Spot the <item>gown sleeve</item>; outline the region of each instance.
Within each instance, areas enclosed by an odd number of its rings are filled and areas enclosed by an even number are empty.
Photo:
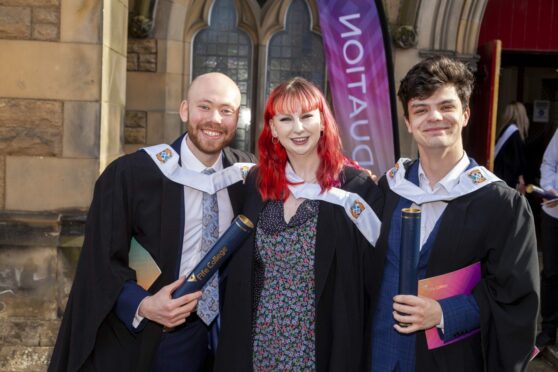
[[[78,263],[76,273],[48,371],[75,371],[79,369],[92,351],[94,347],[97,332],[101,324],[114,305],[124,283],[129,280],[135,280],[135,272],[128,267],[128,254],[131,235],[131,171],[122,158],[110,164],[96,182],[92,201],[86,221],[85,238]]]
[[[487,237],[489,251],[483,264],[483,278],[473,293],[479,305],[480,313],[482,348],[486,371],[523,371],[533,351],[539,300],[539,273],[534,224],[532,215],[526,199],[515,193],[510,200],[511,208],[504,211],[505,221],[509,223],[507,229],[499,228],[496,223],[492,236]]]

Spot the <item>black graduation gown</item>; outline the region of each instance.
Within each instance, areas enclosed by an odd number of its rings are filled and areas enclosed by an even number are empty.
[[[454,271],[476,262],[481,262],[481,281],[472,291],[480,309],[480,333],[450,345],[429,351],[427,347],[424,332],[417,334],[416,353],[416,371],[449,371],[453,372],[486,371],[519,371],[525,369],[534,346],[539,297],[539,274],[534,225],[531,211],[525,198],[501,182],[496,182],[449,202],[440,222],[440,227],[430,255],[426,276],[430,277]],[[373,308],[376,304],[377,294],[382,278],[387,248],[387,239],[392,213],[399,200],[399,196],[391,191],[385,176],[380,181],[379,186],[385,196],[382,230],[373,261],[374,267],[367,281],[371,294]]]
[[[525,149],[525,145],[518,131],[515,131],[506,141],[499,152],[494,161],[494,174],[496,175],[512,188],[516,188],[519,176],[522,175],[525,177],[527,164]]]
[[[369,332],[364,326],[365,317],[368,312],[364,285],[365,253],[372,248],[340,206],[320,201],[319,208],[315,254],[315,292],[316,314],[315,322],[316,362],[318,371],[355,371],[363,369],[364,357],[364,343]],[[255,234],[252,234],[230,262],[222,314],[221,313],[222,326],[216,360],[216,371],[252,371],[252,332],[255,266],[254,266]],[[378,215],[382,205],[381,195],[377,187],[365,172],[346,167],[341,178],[344,182],[341,188],[361,195]],[[256,187],[257,171],[250,173],[247,183],[249,192],[244,213],[257,223],[260,212],[264,206]]]
[[[135,237],[149,252],[163,272],[148,291],[154,293],[164,286],[176,280],[184,230],[184,199],[183,186],[168,180],[143,150],[120,158],[111,163],[96,182],[93,199],[86,222],[85,239],[73,284],[49,368],[49,371],[97,370],[102,371],[151,371],[152,361],[163,327],[153,322],[148,322],[145,328],[137,333],[130,332],[112,310],[124,283],[135,278],[135,271],[128,267],[128,255],[131,237]],[[225,167],[235,162],[254,162],[253,155],[227,148],[224,151],[223,163]],[[235,214],[239,212],[243,201],[242,182],[228,187],[230,199]],[[172,145],[179,152],[183,136]]]

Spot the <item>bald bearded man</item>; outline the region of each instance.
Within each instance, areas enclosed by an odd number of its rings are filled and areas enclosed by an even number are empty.
[[[218,291],[215,283],[216,298],[208,298],[207,315],[198,314],[206,295],[206,290],[173,299],[172,294],[203,256],[204,228],[210,225],[222,235],[240,209],[243,201],[242,182],[233,183],[213,193],[216,197],[202,191],[204,184],[216,178],[235,163],[255,161],[254,155],[227,147],[234,137],[239,114],[241,95],[237,85],[222,73],[209,73],[197,77],[190,85],[187,97],[180,105],[180,115],[188,130],[171,145],[157,145],[121,157],[110,164],[97,181],[87,220],[85,238],[74,281],[48,371],[198,371],[206,369],[211,358],[210,335],[216,323],[215,313],[218,309]],[[129,267],[128,256],[132,237],[149,252],[162,272],[147,290],[136,283],[136,272]],[[206,215],[203,209],[206,198],[213,198],[214,213]],[[210,176],[202,173],[215,173]]]

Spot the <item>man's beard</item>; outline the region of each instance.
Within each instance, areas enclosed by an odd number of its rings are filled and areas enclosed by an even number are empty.
[[[191,123],[189,116],[188,120],[187,127],[188,136],[190,140],[194,145],[197,149],[204,153],[209,154],[215,154],[221,152],[223,148],[227,147],[234,139],[235,133],[234,131],[231,136],[231,134],[228,130],[219,128],[215,130],[223,132],[223,139],[219,142],[219,146],[208,146],[199,138],[204,135],[200,132],[205,129],[212,130],[213,126],[210,124],[205,123],[196,125],[196,129],[191,129],[188,123]]]

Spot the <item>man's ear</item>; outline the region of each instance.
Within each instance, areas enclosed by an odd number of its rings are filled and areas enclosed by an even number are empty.
[[[470,106],[466,106],[468,107],[463,111],[464,119],[463,127],[466,127],[470,118]]]
[[[187,122],[188,120],[188,108],[189,110],[188,102],[187,100],[183,100],[180,106],[179,111],[179,112],[181,119],[183,122]]]
[[[404,119],[408,132],[408,133],[412,133],[411,126],[411,124],[410,124],[408,119],[405,115]]]

